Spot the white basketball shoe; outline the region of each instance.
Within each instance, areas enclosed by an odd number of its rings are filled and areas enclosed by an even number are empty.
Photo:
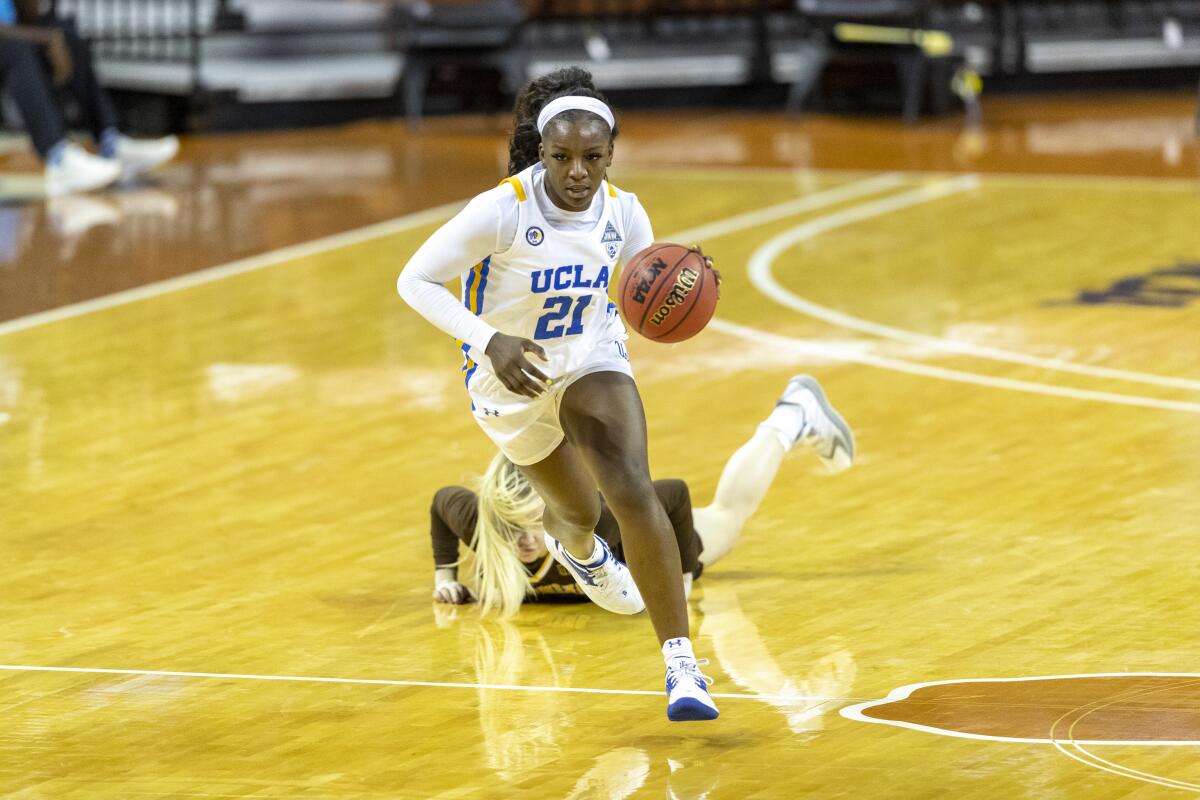
[[[574,558],[558,540],[545,532],[544,539],[547,548],[557,562],[567,568],[586,595],[593,603],[613,613],[630,615],[640,613],[645,607],[642,597],[627,566],[616,559],[607,545],[598,535],[594,535],[595,547],[592,561],[585,565]]]
[[[776,405],[797,406],[803,413],[803,421],[795,437],[795,444],[803,444],[815,451],[830,472],[839,472],[852,466],[855,454],[855,443],[853,433],[848,424],[831,406],[822,388],[815,378],[807,375],[797,375],[791,379]]]
[[[672,658],[666,672],[665,684],[668,697],[667,717],[672,721],[697,721],[717,719],[719,712],[708,691],[708,686],[713,680],[701,672],[700,668],[706,661],[698,662],[693,658]]]
[[[121,174],[120,166],[110,161],[91,154],[75,143],[69,143],[63,148],[61,156],[55,164],[46,166],[44,174],[46,195],[56,197],[103,188],[116,182]]]
[[[135,178],[160,166],[173,159],[179,151],[179,139],[173,135],[156,139],[134,139],[121,135],[117,140],[114,159],[120,163],[122,170],[122,180],[129,180]]]

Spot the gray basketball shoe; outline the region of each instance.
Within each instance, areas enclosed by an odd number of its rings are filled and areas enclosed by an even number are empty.
[[[817,380],[809,375],[797,375],[790,380],[777,404],[798,406],[803,412],[805,421],[796,438],[796,444],[803,444],[813,449],[830,472],[839,472],[849,468],[854,463],[855,445],[853,433],[846,421],[834,410]]]

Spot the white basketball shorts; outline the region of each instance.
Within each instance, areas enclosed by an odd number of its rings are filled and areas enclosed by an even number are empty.
[[[633,375],[623,342],[618,340],[599,344],[579,368],[556,381],[546,392],[537,398],[530,398],[510,392],[499,379],[481,364],[467,387],[473,404],[473,414],[477,423],[511,462],[522,466],[538,463],[550,455],[565,438],[559,419],[559,407],[564,392],[572,383],[589,374],[605,371]]]

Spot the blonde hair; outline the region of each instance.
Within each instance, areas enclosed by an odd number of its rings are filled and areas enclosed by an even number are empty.
[[[517,542],[523,531],[541,525],[544,502],[516,466],[501,454],[497,454],[490,463],[482,479],[479,493],[478,514],[474,535],[474,573],[481,614],[486,614],[495,608],[503,618],[516,614],[527,595],[534,593],[529,574],[519,556]]]

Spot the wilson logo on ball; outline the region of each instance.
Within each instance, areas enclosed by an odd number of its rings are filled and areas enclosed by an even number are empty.
[[[657,310],[651,318],[651,323],[655,325],[661,325],[671,313],[674,308],[684,303],[699,277],[699,273],[690,268],[685,268],[679,276],[663,304]]]

